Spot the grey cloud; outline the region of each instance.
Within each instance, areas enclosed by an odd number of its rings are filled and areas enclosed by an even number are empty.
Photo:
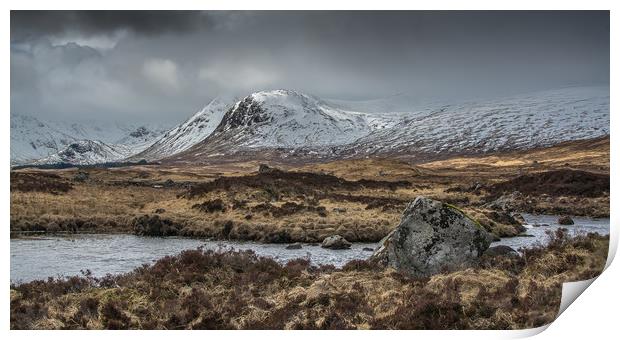
[[[203,28],[208,24],[207,16],[200,12],[192,11],[11,11],[11,29],[12,39],[19,40],[72,32],[77,32],[87,35],[112,34],[118,30],[128,30],[139,34],[154,35],[170,32],[181,33]]]
[[[139,120],[165,120],[171,122],[182,120],[218,95],[244,95],[253,91],[278,88],[291,88],[328,98],[353,99],[370,99],[403,92],[418,100],[455,100],[477,96],[489,96],[573,85],[609,84],[609,11],[528,12],[225,12],[61,12],[11,13],[11,112],[31,113],[53,117],[104,117]],[[95,39],[103,35],[116,39],[108,48],[100,48],[84,37]],[[129,34],[115,36],[119,30]]]

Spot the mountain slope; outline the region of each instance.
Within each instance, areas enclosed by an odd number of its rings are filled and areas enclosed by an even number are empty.
[[[166,129],[161,127],[153,128],[148,128],[144,126],[140,126],[125,136],[113,142],[117,145],[122,145],[130,148],[133,154],[140,152],[144,150],[149,147],[165,133]]]
[[[390,128],[374,132],[341,149],[341,154],[357,155],[382,154],[429,154],[478,153],[531,148],[550,145],[565,141],[597,137],[609,134],[609,87],[575,87],[526,94],[493,100],[452,105],[446,105],[417,112]]]
[[[119,161],[124,159],[131,155],[133,151],[130,147],[123,145],[107,144],[100,141],[83,140],[71,143],[58,152],[47,157],[38,160],[33,163],[37,165],[46,164],[66,163],[84,165],[89,165],[96,164]]]
[[[108,124],[66,124],[46,122],[27,116],[11,116],[11,158],[13,162],[43,158],[40,162],[65,162],[83,164],[124,160],[162,160],[195,163],[238,158],[270,158],[296,160],[347,158],[359,158],[382,155],[400,155],[418,158],[430,158],[458,154],[475,154],[546,146],[569,140],[584,139],[609,135],[609,87],[572,87],[493,99],[441,105],[434,104],[412,109],[408,112],[388,112],[393,108],[413,101],[408,97],[393,96],[385,99],[354,103],[327,101],[294,91],[282,90],[256,92],[236,102],[217,99],[177,127],[163,134],[151,128]]]
[[[374,114],[348,111],[336,108],[315,97],[288,90],[274,90],[254,93],[246,97],[227,110],[217,128],[203,141],[186,151],[198,157],[206,152],[225,153],[233,153],[240,150],[270,148],[329,147],[350,143],[375,130],[395,125],[395,115]]]
[[[132,159],[145,159],[152,160],[161,158],[181,152],[187,149],[201,141],[210,135],[220,123],[227,108],[233,104],[234,100],[229,100],[216,98],[205,107],[180,125],[164,133],[147,148],[138,154],[132,157]]]
[[[11,152],[11,164],[21,164],[32,163],[38,160],[56,154],[72,143],[85,140],[98,141],[105,144],[119,144],[129,148],[134,152],[142,151],[151,144],[154,139],[164,132],[162,126],[140,126],[132,124],[126,124],[90,121],[69,123],[65,122],[44,120],[29,115],[11,114],[10,146]]]
[[[66,145],[75,140],[75,138],[67,128],[43,121],[31,116],[11,114],[10,147],[10,153],[11,163],[22,163],[38,159],[59,151]]]
[[[221,124],[214,133],[214,138],[225,138],[229,135],[243,136],[242,146],[251,147],[289,147],[338,145],[353,141],[380,127],[388,125],[392,123],[391,119],[382,119],[382,116],[337,109],[315,97],[288,90],[257,92],[236,103],[234,107],[226,113]]]
[[[360,105],[330,104],[317,98],[291,91],[283,90],[254,93],[238,102],[226,112],[220,124],[209,137],[183,152],[168,158],[172,162],[199,162],[214,158],[227,159],[236,155],[248,158],[264,156],[268,157],[296,159],[364,157],[375,155],[399,155],[435,157],[451,154],[476,154],[496,151],[531,148],[550,145],[569,140],[592,138],[609,134],[609,87],[573,87],[459,104],[435,105],[405,113],[367,113],[348,111],[344,108],[363,109],[367,102]],[[378,105],[381,101],[374,101],[372,112],[383,112]]]

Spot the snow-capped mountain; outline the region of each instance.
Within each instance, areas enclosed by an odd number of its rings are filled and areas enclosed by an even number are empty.
[[[162,127],[152,128],[148,128],[144,126],[139,126],[139,127],[130,132],[123,137],[119,139],[114,142],[116,144],[123,145],[131,148],[134,153],[142,151],[150,146],[155,141],[162,136],[166,129]]]
[[[393,125],[395,117],[386,117],[381,115],[341,110],[331,106],[318,98],[290,90],[278,90],[253,93],[237,103],[224,116],[221,123],[210,138],[222,139],[243,137],[243,140],[237,139],[239,146],[248,147],[281,147],[320,146],[339,145],[351,142],[375,130]]]
[[[610,134],[609,111],[609,87],[573,87],[525,94],[498,99],[429,108],[414,113],[390,128],[376,131],[340,149],[341,155],[378,154],[433,154],[482,153],[497,151],[521,149],[552,145],[564,141],[591,138]]]
[[[371,113],[350,110],[362,110],[370,103],[327,102],[312,96],[286,90],[257,92],[246,97],[227,110],[220,123],[210,136],[185,151],[170,157],[168,161],[197,162],[213,157],[229,158],[235,154],[255,155],[261,151],[280,158],[303,157],[327,158],[362,157],[381,154],[422,155],[472,154],[515,149],[524,149],[555,144],[564,141],[597,137],[609,134],[609,87],[572,87],[525,94],[502,98],[457,104],[433,105],[415,108],[408,112],[390,112],[379,107],[380,101],[371,101]]]
[[[120,161],[130,156],[133,151],[131,147],[125,145],[115,144],[107,144],[100,141],[83,140],[71,143],[58,152],[47,157],[38,160],[33,163],[37,165],[46,164],[68,163],[70,164],[89,165],[110,162]]]
[[[210,135],[220,123],[227,109],[234,104],[235,100],[233,99],[216,98],[201,110],[196,113],[180,125],[168,131],[160,136],[140,153],[132,157],[132,159],[146,159],[150,160],[163,158],[183,151],[198,143]]]
[[[42,121],[28,116],[11,116],[11,160],[43,158],[38,162],[59,162],[87,164],[125,160],[160,160],[174,162],[207,162],[212,159],[231,159],[237,156],[252,158],[265,156],[283,159],[297,159],[365,157],[375,155],[402,155],[423,158],[460,154],[473,154],[547,146],[564,141],[591,138],[609,135],[609,87],[572,87],[487,100],[480,100],[456,104],[427,104],[404,111],[404,103],[413,102],[411,95],[362,102],[328,101],[290,90],[263,91],[254,93],[238,101],[216,99],[180,125],[164,133],[147,127],[77,124],[66,125]],[[398,112],[391,112],[396,107],[400,107]]]
[[[348,111],[337,108],[318,98],[290,90],[258,91],[235,103],[223,116],[219,125],[205,140],[188,150],[198,157],[205,151],[222,151],[231,152],[242,149],[273,148],[324,147],[348,144],[376,130],[393,126],[398,120],[399,114],[385,114]]]
[[[23,115],[17,115],[11,114],[10,129],[10,153],[11,163],[21,163],[35,160],[49,155],[58,151],[76,139],[68,131],[67,127],[42,121],[34,117]]]
[[[89,140],[111,145],[121,145],[132,150],[132,152],[139,152],[148,147],[153,140],[166,130],[160,125],[144,126],[129,124],[90,121],[78,122],[68,122],[45,120],[27,115],[11,114],[10,146],[11,154],[11,164],[28,164],[55,154],[61,151],[70,144],[75,142]]]

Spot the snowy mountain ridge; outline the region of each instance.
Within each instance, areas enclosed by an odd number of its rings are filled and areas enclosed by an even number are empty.
[[[210,135],[217,127],[220,123],[227,108],[235,102],[235,99],[218,97],[214,99],[206,106],[201,110],[197,112],[188,119],[179,125],[162,134],[156,139],[145,149],[131,158],[133,159],[146,159],[150,160],[163,158],[183,151],[198,143]]]
[[[144,125],[115,123],[92,121],[74,122],[70,123],[58,121],[40,119],[29,115],[11,114],[10,135],[11,164],[28,164],[57,154],[71,144],[80,141],[95,141],[123,151],[109,154],[127,155],[127,152],[133,153],[141,151],[150,145],[154,139],[164,132],[164,127],[160,125]],[[111,159],[108,161],[115,161],[119,159]]]
[[[377,100],[372,102],[372,113],[345,110],[350,108],[363,109],[367,103],[346,105],[341,101],[337,106],[315,97],[288,90],[264,91],[251,94],[238,102],[225,113],[219,126],[204,140],[183,152],[170,157],[171,161],[193,162],[214,157],[226,157],[239,153],[249,154],[261,151],[277,150],[280,158],[313,155],[320,158],[364,157],[383,154],[422,155],[481,153],[546,146],[569,140],[593,138],[609,134],[609,87],[574,87],[515,95],[503,98],[442,105],[433,104],[407,112],[382,112]]]
[[[120,161],[130,156],[133,152],[132,148],[121,144],[107,144],[101,141],[85,140],[79,140],[68,145],[58,152],[33,162],[34,165],[66,163],[84,165],[91,165],[110,162]]]
[[[263,91],[251,94],[240,101],[223,117],[222,124],[214,131],[214,135],[223,134],[232,130],[245,134],[248,138],[240,145],[251,147],[287,147],[337,145],[353,141],[371,132],[376,129],[394,124],[394,119],[366,113],[341,110],[330,106],[325,102],[315,97],[289,90],[276,90],[274,91]]]
[[[450,105],[418,111],[390,128],[374,132],[342,148],[342,153],[348,154],[423,153],[429,154],[450,153],[482,153],[507,150],[524,149],[552,145],[565,141],[592,138],[610,134],[609,113],[609,87],[576,87],[530,93],[491,100]]]
[[[165,132],[144,127],[119,127],[80,125],[61,126],[31,118],[23,117],[11,120],[11,158],[18,154],[23,158],[39,156],[43,159],[36,163],[61,161],[79,164],[139,159],[189,162],[203,162],[217,158],[226,159],[242,154],[248,157],[260,156],[261,152],[279,158],[350,158],[380,155],[432,155],[471,154],[539,147],[571,140],[592,138],[609,135],[609,87],[568,87],[566,88],[528,93],[501,98],[471,101],[457,104],[428,104],[406,111],[390,112],[394,107],[390,101],[402,106],[411,100],[411,96],[400,98],[394,96],[381,100],[353,102],[326,100],[291,90],[257,91],[239,100],[216,98],[181,124]]]

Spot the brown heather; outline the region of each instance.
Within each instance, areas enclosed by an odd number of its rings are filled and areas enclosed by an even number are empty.
[[[316,267],[301,258],[281,265],[270,259],[258,257],[254,253],[237,251],[217,252],[200,249],[185,251],[178,255],[165,257],[150,266],[144,266],[126,274],[96,278],[90,276],[36,281],[11,286],[11,329],[515,329],[541,326],[553,321],[558,310],[563,282],[593,278],[602,271],[607,257],[608,238],[592,234],[569,237],[561,230],[552,235],[549,246],[525,250],[521,258],[501,257],[483,257],[476,267],[414,280],[400,273],[363,261],[352,261],[339,270],[329,266]]]

